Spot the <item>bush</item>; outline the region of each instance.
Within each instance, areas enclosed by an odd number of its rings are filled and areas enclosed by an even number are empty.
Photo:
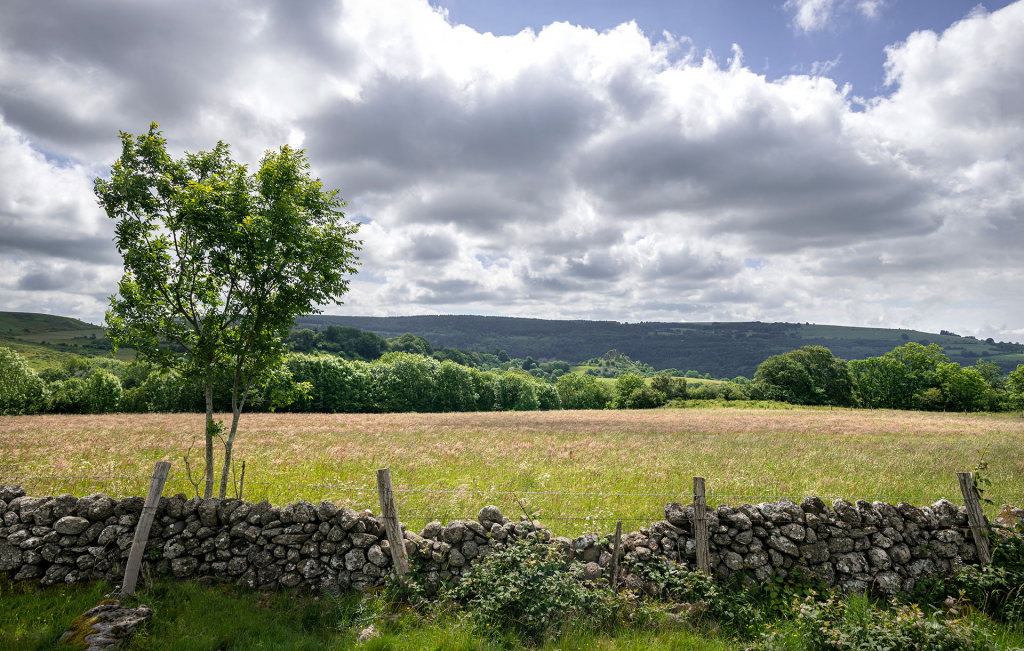
[[[613,624],[620,600],[608,588],[590,588],[582,583],[582,568],[578,563],[568,565],[556,546],[525,538],[492,553],[483,563],[474,568],[472,575],[450,590],[447,596],[465,604],[470,618],[479,632],[487,634],[506,632],[537,642],[556,635],[568,624],[591,628],[602,628]]]
[[[893,650],[932,649],[947,651],[981,651],[998,648],[990,638],[990,633],[969,619],[957,617],[943,617],[941,611],[927,617],[919,606],[894,603],[889,607],[875,605],[865,597],[852,595],[847,597],[833,596],[821,603],[812,597],[795,601],[792,608],[794,617],[791,626],[773,627],[759,637],[757,648],[775,651],[798,649],[809,651],[831,651],[835,649],[889,649]]]
[[[422,355],[404,352],[390,352],[368,367],[374,405],[377,411],[388,413],[395,412],[428,412],[435,411],[435,390],[434,375],[439,365],[436,360]]]
[[[538,401],[538,405],[541,410],[557,410],[562,408],[560,397],[554,385],[544,381],[540,381],[535,384],[534,390]]]
[[[627,409],[647,409],[659,407],[666,403],[666,397],[664,393],[657,391],[651,387],[644,385],[632,391],[622,402],[623,407]]]
[[[510,370],[498,376],[495,381],[493,387],[495,398],[495,409],[501,411],[531,411],[539,409],[539,403],[536,392],[536,383],[528,374],[522,371]]]
[[[66,380],[53,382],[49,388],[51,396],[50,407],[52,412],[63,414],[80,414],[89,412],[89,396],[86,382],[81,379],[72,377]]]
[[[434,371],[433,379],[435,387],[435,406],[438,411],[447,412],[473,411],[476,406],[477,395],[474,390],[474,381],[469,369],[450,360],[445,360]]]
[[[668,400],[677,399],[687,399],[687,383],[685,378],[680,378],[672,377],[662,374],[660,374],[651,379],[651,388],[659,392],[663,393]]]
[[[89,409],[91,413],[107,413],[119,411],[122,392],[122,387],[119,379],[108,371],[100,369],[93,373],[86,384],[89,403]]]
[[[615,397],[613,406],[618,409],[625,409],[629,408],[630,398],[635,391],[645,386],[644,378],[638,374],[632,373],[627,373],[618,377],[615,382]]]
[[[369,411],[372,405],[370,397],[370,380],[364,363],[352,362],[330,355],[290,355],[287,359],[287,367],[296,383],[307,382],[313,387],[307,395],[301,396],[290,406],[288,410],[306,412],[349,413]]]
[[[46,409],[47,400],[46,385],[15,351],[5,347],[0,349],[0,415],[32,413]]]
[[[569,373],[558,378],[555,386],[564,409],[602,409],[606,406],[608,399],[604,389],[593,375],[580,375]]]

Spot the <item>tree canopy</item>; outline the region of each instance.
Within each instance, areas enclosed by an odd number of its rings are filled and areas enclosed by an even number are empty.
[[[224,497],[232,448],[241,412],[252,388],[270,384],[284,372],[285,341],[297,315],[320,312],[319,305],[336,301],[347,291],[360,243],[354,237],[359,225],[345,221],[337,191],[325,191],[319,179],[311,178],[305,152],[286,146],[265,153],[255,174],[231,158],[229,145],[219,141],[211,152],[187,153],[178,160],[168,154],[165,139],[154,122],[147,134],[136,137],[121,132],[122,153],[111,168],[109,179],[96,178],[95,193],[109,217],[117,220],[115,241],[125,269],[107,315],[108,335],[116,344],[134,347],[140,357],[203,383],[207,407],[206,448],[206,497],[211,496],[214,479],[213,444],[222,427],[213,422],[213,395],[215,379],[225,376],[231,387],[233,421],[226,439],[220,494]]]

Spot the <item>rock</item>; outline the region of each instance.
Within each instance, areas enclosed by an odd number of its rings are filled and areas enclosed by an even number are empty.
[[[502,523],[503,517],[498,507],[491,505],[487,505],[480,510],[478,516],[478,521],[483,525],[489,527],[489,523]]]
[[[462,553],[456,548],[452,548],[448,553],[448,560],[449,564],[453,567],[461,567],[466,564],[466,560]]]
[[[812,544],[805,544],[800,546],[800,555],[810,564],[818,564],[823,563],[829,560],[829,549],[828,544],[822,541]]]
[[[379,636],[381,634],[372,623],[371,625],[361,630],[360,631],[355,642],[362,644],[367,642]]]
[[[6,542],[0,541],[0,572],[4,572],[14,570],[18,568],[22,565],[22,557],[23,553],[20,547],[10,544]]]
[[[12,501],[20,497],[24,497],[26,493],[21,485],[0,485],[0,499],[9,504]]]
[[[73,621],[68,630],[59,639],[63,645],[88,651],[98,651],[116,648],[125,644],[139,625],[152,619],[154,611],[143,604],[133,609],[123,608],[118,601],[111,600],[103,602],[96,607],[89,610]]]
[[[836,571],[845,574],[853,574],[866,572],[868,569],[868,562],[862,553],[856,552],[842,554],[836,555],[833,560]]]
[[[819,497],[806,497],[801,501],[800,508],[806,513],[812,513],[818,515],[824,514],[826,511],[826,505]]]
[[[316,519],[317,513],[317,509],[312,503],[302,500],[289,507],[292,509],[292,517],[294,522],[303,524],[312,522]]]
[[[931,510],[937,520],[938,527],[943,528],[953,527],[957,525],[958,515],[958,509],[956,505],[945,499],[940,499],[931,506]]]
[[[339,511],[338,507],[334,503],[327,501],[322,501],[316,508],[316,514],[318,519],[322,522],[327,522],[333,518]]]
[[[190,576],[198,568],[199,562],[195,557],[185,556],[171,560],[171,569],[175,577],[180,578],[184,578]]]
[[[867,557],[872,567],[878,570],[885,571],[890,569],[892,564],[889,556],[884,549],[877,547],[872,547],[867,550]]]
[[[583,578],[586,580],[594,581],[602,577],[602,570],[600,566],[597,562],[589,562],[584,565],[583,572]]]
[[[766,551],[760,550],[749,553],[743,559],[745,565],[755,569],[769,564],[769,557]]]
[[[772,533],[767,542],[768,546],[774,549],[794,557],[798,557],[800,553],[799,549],[795,543],[788,538],[778,535]]]
[[[234,556],[228,561],[226,569],[229,575],[236,576],[243,574],[248,568],[248,563],[246,558],[242,556]]]
[[[441,532],[443,527],[439,521],[432,521],[427,524],[420,535],[424,538],[431,539],[437,539]]]
[[[202,500],[197,511],[201,522],[203,526],[212,528],[217,527],[219,523],[218,516],[218,508],[220,501],[218,498],[209,498]]]
[[[489,534],[492,539],[498,541],[503,541],[507,539],[508,533],[502,525],[497,523],[493,523],[491,527]]]
[[[389,560],[388,556],[384,552],[381,547],[377,545],[373,545],[367,550],[366,557],[373,564],[382,568],[388,564]]]
[[[282,587],[288,588],[292,588],[300,584],[302,580],[302,576],[295,572],[291,572],[281,575],[278,581]]]
[[[833,508],[837,515],[843,522],[852,523],[861,523],[861,514],[849,501],[838,499],[833,502]]]
[[[351,571],[359,571],[366,563],[366,559],[364,551],[359,548],[354,548],[345,554],[344,560],[345,562],[345,569]]]
[[[743,558],[740,554],[730,551],[723,554],[722,561],[731,571],[737,571],[743,568]]]
[[[467,530],[466,526],[461,521],[451,521],[444,529],[441,534],[443,541],[449,544],[455,544],[462,541]]]
[[[378,537],[367,533],[357,533],[353,534],[350,534],[350,538],[354,546],[361,549],[367,549],[374,545],[378,541]]]
[[[780,533],[793,541],[800,542],[804,541],[806,537],[806,531],[805,527],[799,524],[792,523],[783,525],[780,528]]]
[[[671,525],[680,526],[689,525],[689,518],[688,520],[685,507],[679,503],[672,502],[665,505],[664,514],[665,512],[665,518]]]
[[[876,574],[871,585],[872,588],[890,597],[895,595],[900,590],[901,584],[901,578],[897,573],[889,571],[883,571]]]
[[[308,558],[299,562],[297,569],[300,574],[306,579],[309,580],[325,572],[320,563],[316,559]]]

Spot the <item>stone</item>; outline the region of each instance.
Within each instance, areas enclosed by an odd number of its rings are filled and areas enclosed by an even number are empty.
[[[828,544],[822,541],[812,544],[804,544],[799,547],[801,556],[810,564],[819,564],[828,561],[830,556]]]
[[[199,567],[199,561],[195,557],[185,556],[184,557],[176,558],[171,561],[171,570],[175,577],[180,578],[184,578],[189,576]]]
[[[310,558],[299,561],[297,568],[298,571],[305,579],[309,580],[322,574],[324,570],[321,565],[317,560]]]
[[[890,569],[892,565],[891,559],[884,549],[877,547],[872,547],[867,550],[867,557],[872,567],[878,570],[884,571]]]
[[[490,526],[485,523],[502,523],[503,517],[498,507],[493,505],[485,505],[479,512],[478,517],[478,521],[486,526]]]
[[[685,508],[682,504],[674,502],[666,504],[664,511],[666,520],[671,524],[677,526],[689,526],[689,520]]]
[[[117,600],[104,601],[73,621],[68,630],[58,639],[62,645],[75,647],[87,651],[100,651],[124,646],[139,625],[152,619],[154,611],[143,604],[135,608],[123,608]]]
[[[958,517],[958,507],[947,499],[940,499],[931,506],[931,510],[936,518],[938,527],[943,529],[953,527],[957,525]]]
[[[463,554],[466,558],[471,559],[477,557],[479,551],[479,547],[477,543],[473,541],[467,541],[462,544],[461,550]]]
[[[899,592],[902,582],[900,577],[897,573],[889,571],[883,571],[876,574],[871,584],[872,588],[890,597],[895,595]]]
[[[354,534],[350,534],[350,538],[354,546],[361,549],[368,549],[378,541],[378,537],[367,533],[356,533]]]
[[[235,576],[243,574],[248,568],[248,563],[246,558],[241,556],[234,556],[228,561],[226,570],[231,575]]]
[[[583,577],[585,580],[594,581],[602,577],[602,569],[598,562],[589,562],[584,565],[583,572]]]
[[[295,572],[291,572],[281,575],[278,581],[282,587],[289,588],[293,588],[301,583],[302,579],[301,575]]]
[[[800,507],[805,513],[811,513],[817,515],[825,514],[827,508],[824,502],[818,497],[806,497],[800,502]]]
[[[774,534],[769,537],[767,542],[768,546],[783,553],[796,557],[800,555],[799,549],[793,541],[786,537]]]
[[[20,547],[11,544],[7,542],[0,541],[0,572],[5,572],[17,569],[22,565],[22,561],[23,553]]]
[[[366,643],[380,635],[379,630],[372,624],[361,630],[357,636],[356,642],[360,644]]]
[[[489,534],[492,539],[498,541],[502,541],[506,540],[508,536],[508,532],[503,528],[503,526],[497,523],[494,523],[491,528]]]
[[[743,557],[739,554],[735,552],[729,551],[722,556],[722,561],[731,571],[737,571],[743,568]]]
[[[845,574],[849,574],[862,573],[868,571],[868,564],[867,560],[862,553],[856,552],[849,552],[851,553],[839,554],[832,559],[837,572]]]
[[[437,539],[442,531],[443,527],[439,521],[432,521],[426,525],[420,535],[424,538],[431,539]]]
[[[780,526],[780,533],[791,540],[798,542],[805,540],[806,536],[806,529],[800,524],[791,523]]]
[[[388,556],[384,552],[381,547],[377,545],[373,545],[367,550],[366,555],[367,559],[373,564],[379,567],[384,567],[388,564],[389,560]]]
[[[466,564],[466,560],[462,553],[456,548],[452,548],[448,553],[448,563],[453,567],[461,567]]]
[[[441,534],[443,541],[449,544],[455,544],[462,541],[467,530],[467,528],[461,521],[451,521],[444,529]]]
[[[769,560],[768,553],[762,550],[747,553],[743,560],[745,566],[755,569],[769,564]]]
[[[351,571],[359,571],[366,563],[366,559],[364,551],[360,548],[354,548],[345,554],[345,569]]]
[[[861,515],[853,504],[845,500],[838,499],[833,502],[833,508],[836,514],[843,522],[852,523],[861,523]]]
[[[217,527],[219,523],[218,516],[218,508],[220,500],[217,498],[208,498],[201,501],[197,510],[201,522],[203,526],[212,528]]]

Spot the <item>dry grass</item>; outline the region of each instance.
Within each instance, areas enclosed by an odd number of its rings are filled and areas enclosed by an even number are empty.
[[[692,475],[706,476],[712,502],[762,501],[771,495],[903,498],[920,504],[941,496],[958,498],[955,471],[970,470],[977,460],[976,449],[988,446],[993,497],[1024,503],[1024,420],[1012,415],[845,411],[684,410],[355,415],[245,414],[235,454],[247,461],[246,498],[269,498],[276,503],[302,498],[312,501],[327,499],[375,510],[374,469],[390,466],[397,490],[431,488],[430,492],[398,492],[399,512],[412,523],[474,515],[483,503],[496,503],[510,516],[538,510],[553,529],[566,533],[608,529],[608,518],[655,519],[670,496],[689,494]],[[167,459],[174,463],[169,491],[193,492],[184,475],[183,455],[203,427],[201,414],[153,414],[135,415],[0,417],[0,474],[55,475],[146,475],[155,460]],[[25,480],[32,493],[107,491],[116,494],[144,494],[147,480]],[[453,489],[515,491],[517,495],[445,493]],[[570,495],[583,492],[653,494],[620,496]]]

